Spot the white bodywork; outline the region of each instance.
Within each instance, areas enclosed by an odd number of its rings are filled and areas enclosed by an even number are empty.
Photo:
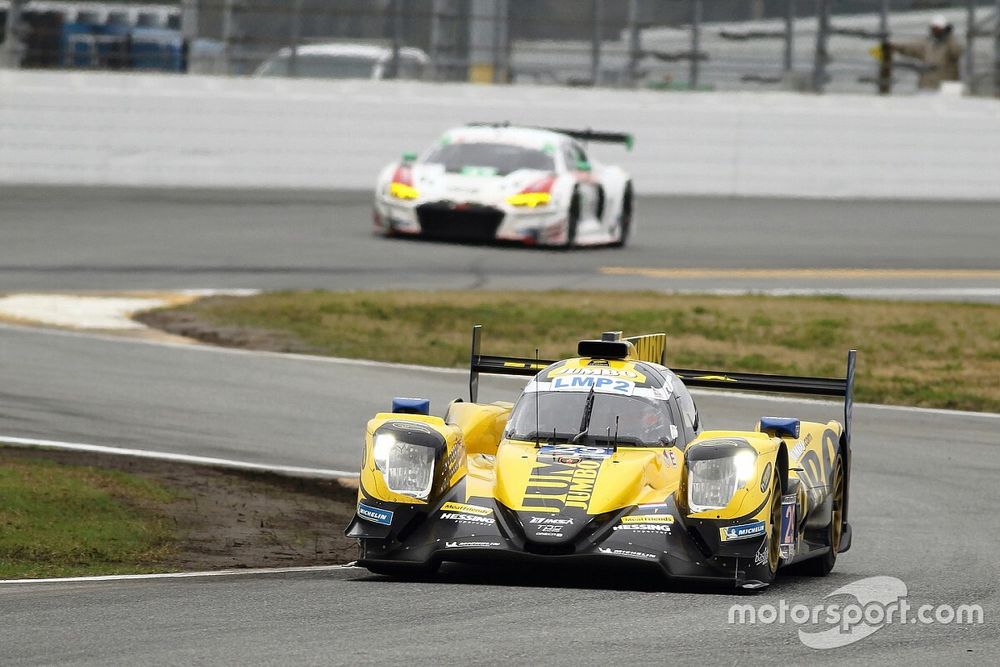
[[[631,186],[629,176],[621,168],[590,161],[582,144],[566,134],[548,130],[505,126],[466,126],[447,131],[436,144],[415,159],[391,163],[380,172],[375,191],[374,221],[377,232],[389,235],[424,235],[453,240],[514,241],[530,245],[567,246],[625,243],[631,224]],[[515,160],[509,170],[474,164],[444,164],[443,149],[462,150],[471,150],[502,151],[509,146],[514,156],[523,148],[524,162]],[[547,196],[518,203],[517,195],[536,183],[550,181]],[[393,184],[401,169],[408,171],[410,190]]]

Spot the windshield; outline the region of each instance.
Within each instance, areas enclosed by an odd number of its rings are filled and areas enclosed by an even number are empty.
[[[585,435],[575,441],[581,444],[611,444],[615,439],[617,417],[617,444],[628,446],[663,446],[676,438],[677,431],[674,418],[668,402],[634,395],[628,396],[597,392],[544,391],[523,393],[515,406],[510,417],[505,437],[518,440],[571,441],[586,427]],[[587,420],[588,402],[592,402]],[[538,405],[536,427],[536,400]]]
[[[370,58],[345,56],[341,55],[334,56],[326,55],[307,55],[299,54],[296,61],[296,76],[306,78],[357,79],[367,79],[372,77],[376,61]],[[290,76],[290,56],[282,55],[267,62],[258,72],[258,76]]]
[[[505,176],[514,171],[521,169],[531,169],[545,171],[554,171],[554,161],[551,155],[539,150],[514,145],[497,143],[453,143],[437,146],[423,162],[443,165],[446,172],[455,173],[475,171],[480,174]]]

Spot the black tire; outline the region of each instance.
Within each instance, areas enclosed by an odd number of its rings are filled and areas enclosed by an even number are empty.
[[[821,556],[804,561],[797,570],[806,575],[822,577],[828,575],[833,569],[836,563],[843,529],[843,511],[846,488],[842,455],[838,454],[834,464],[834,470],[832,483],[833,497],[830,523],[827,527],[827,539],[830,545],[830,550]]]
[[[616,247],[624,247],[627,242],[631,226],[633,211],[633,190],[631,182],[626,184],[622,202],[620,226],[620,237],[613,245]]]
[[[580,215],[580,210],[581,206],[579,193],[574,190],[569,207],[567,221],[567,237],[562,247],[566,249],[572,248],[575,244]]]
[[[780,482],[776,478],[771,503],[771,512],[770,531],[766,536],[768,548],[768,562],[762,569],[762,576],[761,581],[766,584],[772,583],[776,577],[780,562],[781,521],[782,517],[781,490]]]

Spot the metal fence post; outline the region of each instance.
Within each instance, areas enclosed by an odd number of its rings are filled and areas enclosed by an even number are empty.
[[[976,24],[976,11],[975,0],[967,0],[967,24],[966,43],[965,60],[966,78],[968,89],[970,95],[974,93],[975,85],[975,60],[974,55]]]
[[[233,65],[232,43],[235,37],[236,31],[235,18],[234,14],[236,0],[224,0],[221,33],[221,40],[223,44],[223,54],[224,70],[226,74],[234,74]]]
[[[4,41],[0,49],[0,67],[15,68],[20,67],[25,45],[21,43],[20,36],[21,11],[29,0],[11,0],[8,7],[6,24],[4,28]]]
[[[689,82],[689,89],[695,89],[698,87],[700,71],[700,34],[703,11],[703,5],[702,0],[692,0],[691,10],[692,14],[691,19],[691,52]]]
[[[387,74],[387,78],[396,79],[399,77],[400,69],[400,50],[403,39],[403,29],[402,0],[393,0],[391,5],[392,17],[392,57],[389,65],[391,70]]]
[[[879,72],[877,85],[879,94],[884,95],[891,94],[892,82],[892,61],[893,55],[890,46],[889,22],[890,0],[881,0],[879,19],[879,26],[881,57],[879,63]]]
[[[790,74],[793,70],[794,66],[794,26],[796,15],[796,0],[787,0],[785,16],[785,26],[783,64],[783,70],[786,74]]]
[[[301,17],[303,6],[303,0],[294,0],[292,7],[292,13],[290,19],[289,33],[290,41],[290,51],[288,65],[288,76],[294,78],[298,77],[298,52],[301,39]]]
[[[637,85],[638,79],[638,64],[641,57],[640,48],[640,29],[639,0],[629,0],[628,13],[628,47],[629,51],[627,69],[627,79],[628,85],[633,87]]]
[[[817,0],[817,27],[816,46],[813,76],[813,90],[818,93],[823,93],[826,84],[828,52],[827,47],[830,27],[829,22],[830,0]]]
[[[1000,99],[1000,0],[996,0],[995,7],[994,42],[994,95]]]
[[[591,56],[591,86],[597,86],[600,84],[601,74],[601,46],[603,15],[603,0],[592,0],[592,33]]]
[[[496,0],[494,10],[494,31],[493,45],[494,49],[493,68],[493,83],[505,83],[509,78],[506,48],[508,32],[509,10],[508,0]]]

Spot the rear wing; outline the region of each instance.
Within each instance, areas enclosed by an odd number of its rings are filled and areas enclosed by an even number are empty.
[[[584,142],[615,143],[624,145],[629,152],[634,147],[634,137],[631,133],[595,131],[590,129],[573,129],[531,126],[517,126],[529,129],[543,130],[563,134]],[[473,122],[466,125],[474,127],[494,127],[499,128],[512,126],[510,122],[495,122],[491,123]]]
[[[845,445],[849,448],[853,412],[856,359],[856,349],[848,352],[845,378],[831,378],[750,373],[693,369],[670,369],[689,387],[697,387],[739,391],[795,394],[819,396],[842,397],[844,401],[844,433]],[[493,356],[481,354],[482,325],[475,325],[473,329],[470,365],[470,400],[475,403],[478,399],[479,373],[532,377],[556,361],[533,358]],[[624,339],[633,344],[637,357],[643,360],[664,365],[666,334],[653,334]]]

